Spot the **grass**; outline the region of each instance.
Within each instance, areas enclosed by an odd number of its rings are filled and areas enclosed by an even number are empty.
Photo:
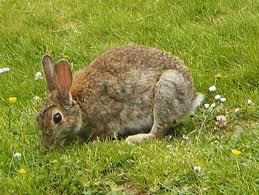
[[[257,194],[259,189],[258,151],[259,91],[259,4],[259,0],[215,1],[206,0],[174,1],[134,1],[112,0],[106,1],[96,0],[85,2],[77,0],[54,1],[6,0],[0,2],[0,67],[11,67],[11,72],[0,74],[0,179],[0,194],[71,194],[75,193],[90,194],[130,194],[134,193],[159,194]],[[200,109],[194,117],[174,126],[174,131],[171,138],[143,143],[136,146],[130,146],[119,140],[86,144],[75,141],[58,150],[46,152],[40,142],[35,117],[41,103],[45,98],[45,80],[34,80],[34,74],[41,70],[41,57],[46,53],[51,53],[56,59],[67,58],[72,64],[74,71],[83,67],[109,48],[132,42],[160,48],[180,57],[192,71],[197,91],[204,93],[206,97],[205,103],[212,103],[215,95],[208,92],[208,86],[217,85],[217,92],[228,99],[223,105],[218,103],[215,109]],[[227,115],[228,124],[223,128],[216,128],[215,117],[219,115]],[[8,102],[8,97],[17,97],[17,104],[11,106]],[[241,153],[238,157],[231,153],[232,149],[240,149]],[[23,154],[19,160],[13,157],[15,151]],[[201,172],[194,172],[195,166],[201,166]],[[32,100],[35,94],[42,99],[38,101]],[[247,99],[252,99],[253,105],[247,105]],[[183,140],[182,135],[188,135],[188,140]],[[240,108],[240,112],[235,113],[234,108]],[[20,173],[22,168],[26,173]]]

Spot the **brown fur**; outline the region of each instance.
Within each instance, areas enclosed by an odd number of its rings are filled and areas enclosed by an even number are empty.
[[[77,134],[82,137],[89,139],[93,139],[97,137],[108,137],[115,133],[122,136],[134,134],[126,139],[127,143],[133,143],[148,139],[162,137],[167,134],[168,127],[170,122],[181,120],[185,116],[186,116],[198,106],[192,106],[196,96],[194,91],[192,78],[190,73],[181,60],[167,53],[154,48],[150,48],[145,46],[132,44],[113,49],[99,57],[87,67],[79,72],[75,73],[70,91],[73,99],[79,106],[82,120],[82,125]],[[55,100],[59,105],[60,100]],[[148,133],[146,134],[137,134],[139,133]],[[57,74],[62,76],[62,73]]]

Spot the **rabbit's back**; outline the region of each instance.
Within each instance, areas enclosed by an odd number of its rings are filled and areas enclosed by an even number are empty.
[[[132,44],[116,48],[102,55],[93,62],[85,69],[80,71],[74,76],[74,80],[72,85],[71,92],[73,97],[81,107],[83,118],[83,122],[88,129],[93,129],[87,132],[94,132],[94,136],[105,136],[110,134],[115,131],[125,134],[135,133],[134,130],[141,129],[145,131],[150,129],[153,123],[153,92],[155,84],[164,70],[172,69],[176,71],[184,77],[186,81],[187,88],[189,87],[192,93],[192,79],[190,73],[181,60],[167,53],[157,49],[139,45]],[[193,93],[189,96],[193,98]]]
[[[130,45],[125,45],[121,47],[115,48],[102,55],[102,56],[96,59],[88,68],[92,68],[97,69],[100,71],[108,72],[115,76],[119,76],[124,73],[131,70],[144,71],[154,71],[166,69],[174,69],[179,72],[184,73],[188,72],[187,68],[185,67],[183,63],[180,59],[165,52],[155,48],[151,48],[146,46],[133,44],[128,44]]]

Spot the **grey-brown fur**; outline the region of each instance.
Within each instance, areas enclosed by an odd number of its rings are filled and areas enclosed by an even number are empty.
[[[163,137],[167,134],[170,123],[179,120],[193,112],[203,98],[199,94],[198,97],[194,91],[192,78],[190,73],[182,61],[177,58],[157,49],[139,45],[132,44],[113,49],[99,57],[87,67],[79,72],[75,73],[71,88],[69,82],[63,81],[66,77],[58,79],[63,75],[62,63],[55,69],[52,83],[47,86],[63,86],[64,95],[60,92],[62,87],[56,87],[57,99],[49,97],[47,101],[53,101],[57,105],[64,115],[69,116],[69,110],[63,110],[64,106],[71,106],[70,102],[75,101],[79,105],[80,121],[78,115],[75,119],[70,119],[70,123],[81,121],[80,129],[78,125],[73,129],[69,128],[64,132],[72,132],[69,134],[91,139],[109,137],[115,133],[122,136],[130,136],[126,138],[126,143],[133,143],[148,139],[159,138]],[[62,61],[65,65],[65,74],[69,75],[68,64],[66,61]],[[47,125],[52,119],[45,115],[45,126],[52,126]],[[67,90],[71,92],[72,98],[65,93]],[[56,140],[58,137],[53,136],[50,139]],[[55,83],[60,80],[62,84],[55,84]],[[51,89],[49,94],[53,94],[53,89]],[[47,69],[44,73],[52,72]],[[45,78],[50,78],[47,74]]]

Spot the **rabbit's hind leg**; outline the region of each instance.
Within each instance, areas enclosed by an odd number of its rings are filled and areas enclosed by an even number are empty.
[[[182,74],[178,73],[174,70],[167,70],[163,72],[160,78],[157,82],[154,89],[154,102],[153,113],[154,119],[153,125],[150,132],[146,134],[138,134],[127,137],[126,143],[131,144],[141,142],[145,140],[149,140],[158,138],[162,138],[167,135],[170,127],[171,123],[180,119],[184,116],[189,112],[192,105],[193,97],[194,95],[192,86],[192,82],[185,79]]]

